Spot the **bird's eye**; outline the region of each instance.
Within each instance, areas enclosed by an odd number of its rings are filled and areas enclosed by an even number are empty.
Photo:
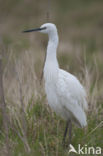
[[[44,30],[48,27],[43,27],[39,29]]]
[[[47,29],[47,27],[44,27],[44,29]]]

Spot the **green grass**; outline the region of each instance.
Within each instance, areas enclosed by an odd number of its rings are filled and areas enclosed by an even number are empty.
[[[9,137],[11,144],[11,156],[24,156],[29,155],[33,156],[34,154],[38,156],[41,155],[47,155],[52,156],[56,155],[61,156],[68,156],[68,148],[64,148],[62,145],[62,139],[65,126],[65,121],[63,121],[60,117],[56,116],[56,114],[52,112],[51,111],[49,107],[44,103],[43,104],[43,99],[39,99],[35,104],[35,102],[31,100],[29,104],[29,106],[26,111],[27,135],[27,139],[31,150],[30,154],[27,154],[26,150],[25,152],[24,144],[17,134],[12,130],[11,129],[9,133]],[[88,127],[84,133],[84,130],[73,126],[73,133],[72,131],[73,136],[72,140],[72,144],[76,149],[78,144],[85,145],[96,147],[98,146],[103,147],[103,140],[101,139],[103,136],[103,134],[102,127],[97,128],[92,134],[91,132],[92,130],[96,128],[96,127],[101,121],[96,115],[92,116],[88,115]],[[4,143],[5,143],[3,134],[0,137],[1,142]],[[21,131],[18,127],[16,123],[14,126],[18,131]],[[2,149],[2,144],[1,147]]]
[[[65,122],[51,110],[47,104],[46,97],[43,88],[39,81],[40,80],[44,56],[46,48],[47,37],[45,37],[41,34],[37,33],[23,34],[22,30],[29,28],[37,27],[46,22],[45,18],[46,16],[47,2],[39,1],[26,1],[20,0],[18,1],[10,0],[4,3],[2,0],[0,2],[0,15],[1,19],[0,32],[0,55],[3,51],[4,77],[4,84],[5,98],[10,119],[11,127],[9,127],[10,156],[68,156],[68,149],[63,147],[61,143],[65,127]],[[62,68],[77,76],[85,87],[88,95],[89,110],[87,115],[88,121],[88,126],[85,131],[74,126],[73,127],[73,132],[72,145],[77,149],[78,144],[92,146],[94,147],[99,146],[103,148],[103,124],[97,127],[103,120],[103,49],[103,9],[103,0],[71,0],[57,1],[57,0],[51,3],[51,20],[57,25],[60,38],[60,44],[58,50],[58,58],[61,69]],[[18,132],[22,136],[23,125],[22,121],[21,104],[19,98],[19,83],[18,85],[16,70],[18,71],[20,80],[22,81],[22,86],[24,105],[27,136],[27,141],[31,149],[31,153],[27,153],[24,143],[17,133]],[[4,156],[6,143],[5,138],[1,108],[0,110],[0,156]],[[72,152],[71,156],[73,156]]]

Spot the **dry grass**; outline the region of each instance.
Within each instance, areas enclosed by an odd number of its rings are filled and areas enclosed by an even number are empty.
[[[44,81],[40,86],[40,80],[45,52],[46,48],[47,38],[37,33],[35,34],[25,35],[21,33],[22,30],[33,26],[37,27],[45,21],[45,13],[46,15],[45,3],[33,1],[15,1],[11,0],[5,3],[0,1],[2,7],[0,10],[2,19],[0,27],[1,28],[0,32],[1,36],[0,41],[0,51],[3,51],[4,75],[3,74],[4,85],[5,99],[7,106],[7,110],[9,117],[9,139],[11,156],[41,155],[48,156],[68,156],[68,149],[64,149],[61,145],[62,136],[64,131],[65,123],[61,118],[55,115],[48,106],[44,90]],[[79,142],[82,145],[86,144],[89,146],[99,146],[103,147],[103,142],[101,138],[103,138],[102,124],[103,120],[102,118],[103,114],[103,65],[103,48],[102,44],[103,40],[102,19],[102,15],[103,11],[102,6],[102,1],[86,1],[79,0],[78,2],[74,1],[65,1],[53,2],[52,20],[58,27],[60,38],[60,44],[58,48],[58,58],[60,65],[60,67],[68,71],[77,76],[86,89],[88,97],[89,110],[87,115],[88,117],[88,126],[84,135],[84,130],[74,127],[72,143],[76,148]],[[2,126],[2,117],[0,111],[0,155],[4,156],[6,148],[5,139],[5,135]],[[8,11],[9,15],[7,17]]]
[[[43,155],[49,155],[51,151],[52,155],[58,156],[63,154],[67,155],[67,152],[61,148],[61,144],[62,136],[64,128],[64,122],[53,113],[48,106],[47,103],[44,90],[44,84],[40,85],[40,79],[37,77],[40,77],[40,72],[38,76],[35,70],[35,60],[34,58],[35,54],[32,50],[28,50],[21,54],[21,56],[17,59],[15,59],[15,55],[11,52],[8,61],[7,65],[4,71],[4,79],[5,97],[8,108],[8,112],[10,117],[10,121],[12,128],[11,127],[13,135],[18,135],[15,137],[19,138],[19,142],[15,141],[11,139],[11,147],[15,150],[11,151],[16,153],[16,149],[20,142],[30,148],[29,152],[31,152],[31,155],[36,152]],[[86,61],[85,50],[82,56],[80,52],[78,57],[78,52],[74,54],[79,66],[80,63],[80,68],[77,70],[80,70],[79,75],[77,72],[73,71],[80,80],[85,87],[87,92],[88,98],[89,109],[88,116],[88,123],[89,128],[86,132],[86,138],[87,142],[85,143],[91,144],[91,136],[94,135],[99,127],[99,123],[102,122],[102,115],[101,104],[99,100],[102,94],[102,90],[98,93],[98,82],[99,76],[97,63],[94,57],[94,66],[93,70],[87,66]],[[75,128],[73,133],[82,133],[77,136],[81,138],[78,143],[84,144],[84,139],[82,138],[83,132]],[[21,112],[22,112],[21,107],[22,101],[21,103],[20,96],[23,100],[24,108],[24,114],[22,117]],[[26,126],[27,132],[26,131],[27,137],[26,135],[28,141],[25,140],[24,136],[24,127]],[[95,113],[95,117],[96,123],[90,124],[95,121],[91,119],[94,118]],[[26,119],[25,124],[23,127],[23,118]],[[74,134],[74,141],[78,142]],[[68,66],[67,68],[64,63],[64,68],[69,70]],[[20,86],[22,90],[22,97],[21,97]],[[17,154],[22,150],[18,149]],[[76,50],[81,51],[81,48]],[[59,61],[62,59],[59,56]],[[71,53],[67,55],[74,55]],[[71,66],[75,66],[72,63]],[[11,64],[11,59],[12,61],[12,67]],[[38,69],[40,68],[38,65]],[[31,142],[33,145],[32,147]],[[73,52],[73,46],[72,49]],[[82,62],[81,59],[79,59],[82,58]],[[88,138],[89,135],[89,140]],[[2,149],[1,152],[2,154]]]

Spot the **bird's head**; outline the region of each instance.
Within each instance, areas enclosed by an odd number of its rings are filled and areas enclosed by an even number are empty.
[[[46,23],[42,25],[39,27],[39,28],[27,30],[23,31],[24,33],[36,31],[46,34],[51,34],[55,32],[57,32],[57,30],[55,24],[50,23]]]
[[[50,23],[46,23],[40,26],[42,27],[39,28],[43,29],[39,32],[47,34],[52,33],[56,31],[57,31],[55,24]]]

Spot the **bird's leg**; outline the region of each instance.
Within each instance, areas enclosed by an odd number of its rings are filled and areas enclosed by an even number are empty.
[[[72,136],[72,123],[70,119],[69,123],[69,127],[68,125],[69,129],[69,135],[68,146],[71,142]]]
[[[63,138],[62,143],[64,146],[65,144],[65,139],[67,134],[69,123],[69,121],[67,121],[65,129]]]

